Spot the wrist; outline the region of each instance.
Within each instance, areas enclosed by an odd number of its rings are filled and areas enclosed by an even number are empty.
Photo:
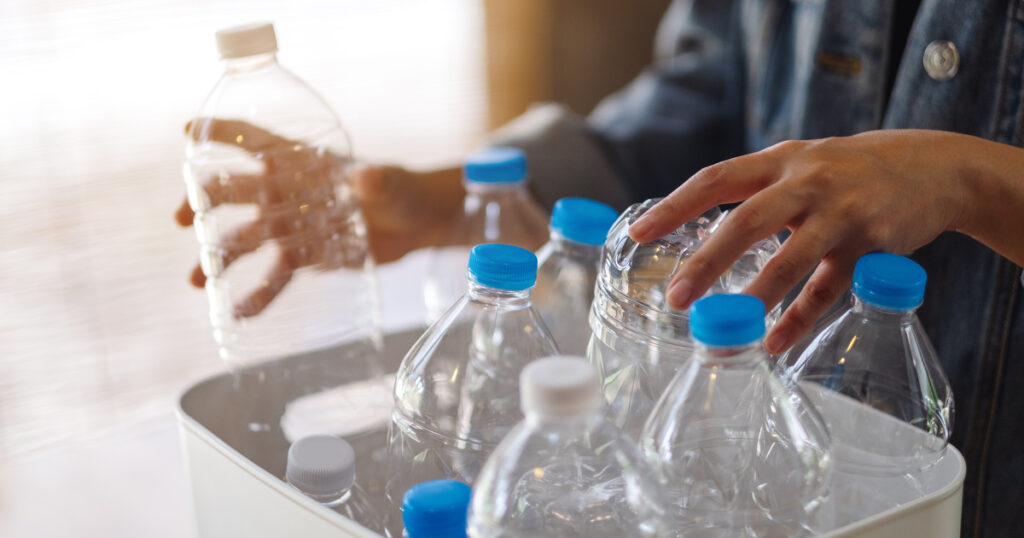
[[[994,250],[1018,263],[1024,263],[1024,242],[1020,241],[1019,230],[1024,229],[1024,167],[1024,149],[974,137],[965,137],[972,141],[968,151],[960,151],[960,160],[965,162],[962,171],[967,189],[964,195],[964,211],[955,229],[985,244]]]

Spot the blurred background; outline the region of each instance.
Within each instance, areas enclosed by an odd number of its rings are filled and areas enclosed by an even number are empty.
[[[236,0],[6,0],[0,4],[0,536],[189,536],[194,531],[173,412],[177,395],[192,382],[222,369],[210,331],[205,295],[185,280],[198,255],[194,232],[176,226],[171,215],[183,198],[183,128],[216,80],[220,69],[212,32],[221,27],[262,20],[275,22],[282,64],[306,80],[330,102],[350,133],[359,160],[425,168],[455,163],[481,144],[487,132],[520,114],[533,102],[558,101],[583,114],[638,73],[651,59],[654,32],[668,0]],[[402,297],[420,297],[415,254],[381,269],[386,330],[415,326],[423,317]]]

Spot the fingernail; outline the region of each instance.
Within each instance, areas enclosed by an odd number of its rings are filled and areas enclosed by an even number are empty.
[[[649,219],[641,218],[631,225],[628,231],[631,237],[640,237],[645,235],[653,227]]]
[[[691,282],[685,279],[681,279],[673,284],[668,291],[668,301],[670,306],[676,309],[682,310],[688,307],[691,298],[693,286]]]
[[[788,344],[788,337],[783,331],[775,331],[770,336],[766,342],[765,347],[770,353],[777,354],[784,350]]]

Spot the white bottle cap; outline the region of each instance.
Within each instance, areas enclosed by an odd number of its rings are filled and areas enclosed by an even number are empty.
[[[520,377],[521,406],[524,413],[534,413],[546,417],[564,417],[585,415],[598,411],[601,406],[601,392],[596,369],[585,359],[579,357],[561,356],[540,359],[530,363],[523,370]]]
[[[263,22],[232,27],[219,30],[215,33],[218,49],[222,59],[230,59],[274,52],[278,50],[273,24],[268,22]]]
[[[320,496],[342,493],[353,486],[355,470],[355,454],[350,444],[340,438],[328,435],[311,435],[295,441],[289,448],[286,467],[286,481],[304,493]]]

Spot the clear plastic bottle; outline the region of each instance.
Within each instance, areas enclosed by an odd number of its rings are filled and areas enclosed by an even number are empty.
[[[195,220],[215,336],[223,357],[236,364],[335,346],[343,341],[373,335],[376,329],[377,298],[364,220],[347,178],[352,161],[348,138],[332,110],[309,86],[278,64],[273,26],[269,22],[217,31],[218,46],[225,70],[191,124],[186,150],[185,180]]]
[[[696,346],[695,353],[661,396],[643,431],[642,446],[645,454],[654,464],[668,495],[670,527],[680,536],[715,536],[730,537],[801,536],[809,533],[810,522],[827,491],[831,463],[829,435],[823,420],[806,396],[776,377],[760,342],[765,330],[765,308],[758,298],[736,294],[718,294],[698,300],[690,309],[690,331]]]
[[[848,306],[821,323],[816,331],[790,349],[779,361],[778,367],[810,397],[829,421],[835,464],[833,495],[824,513],[833,519],[821,523],[824,527],[840,526],[919,497],[922,493],[918,477],[921,470],[937,462],[944,454],[952,428],[954,407],[952,391],[932,346],[914,312],[923,300],[927,275],[922,267],[906,257],[875,252],[858,259],[853,278],[853,296]]]
[[[553,210],[550,227],[550,239],[538,252],[538,273],[536,287],[533,294],[534,303],[563,353],[573,355],[585,355],[591,333],[588,321],[603,244],[609,230],[618,217],[618,213],[606,204],[583,198],[564,198],[557,201]]]
[[[593,334],[586,355],[598,368],[601,376],[610,419],[637,440],[652,408],[676,373],[695,351],[689,330],[689,313],[671,308],[666,302],[665,291],[674,274],[717,228],[728,214],[715,207],[661,238],[647,243],[637,243],[628,236],[628,227],[659,201],[647,200],[626,210],[609,232],[604,246],[590,319]],[[714,282],[707,294],[742,291],[779,248],[778,239],[771,237],[756,243],[727,271]],[[778,316],[776,308],[768,317],[769,324]]]
[[[468,292],[422,335],[405,356],[396,375],[392,422],[388,438],[389,465],[386,488],[389,499],[395,503],[410,486],[427,480],[449,478],[472,484],[486,459],[501,440],[521,418],[518,381],[522,368],[533,360],[558,353],[555,343],[536,310],[531,306],[530,293],[536,277],[536,256],[523,248],[500,244],[486,244],[473,247],[468,264]]]
[[[407,538],[466,538],[467,516],[472,492],[469,486],[461,482],[450,480],[436,480],[422,483],[410,488],[403,497],[402,513],[404,528],[402,535]]]
[[[383,521],[380,515],[374,508],[370,499],[355,482],[356,461],[354,449],[344,440],[333,436],[317,435],[303,438],[293,443],[288,452],[286,471],[286,479],[289,484],[322,505],[376,532],[383,531]]]
[[[237,446],[259,446],[257,437],[279,444],[283,436],[291,440],[318,433],[343,435],[354,445],[373,428],[386,428],[391,406],[390,383],[384,379],[377,358],[380,342],[376,285],[363,216],[347,176],[352,162],[348,138],[332,110],[307,84],[279,65],[273,25],[266,23],[224,29],[215,34],[225,70],[189,127],[184,176],[194,219],[214,335],[221,355],[237,375],[236,396],[246,400],[232,407],[243,411],[243,416],[224,418],[238,422]],[[267,360],[294,356],[283,366],[272,366]],[[361,418],[359,425],[341,419],[340,412]]]
[[[525,419],[514,428],[491,455],[476,482],[469,519],[469,535],[475,538],[517,537],[590,537],[661,536],[667,532],[664,499],[653,472],[642,459],[634,441],[627,438],[601,415],[602,397],[596,369],[584,359],[577,357],[552,357],[535,361],[523,369],[520,380],[521,402]]]
[[[424,292],[428,324],[433,323],[465,293],[465,283],[463,277],[471,246],[486,243],[501,243],[519,246],[534,252],[547,240],[547,215],[532,199],[527,189],[527,166],[525,154],[519,149],[507,147],[494,147],[469,156],[464,163],[464,183],[466,194],[462,213],[455,218],[450,232],[443,245],[433,250],[430,254]]]

